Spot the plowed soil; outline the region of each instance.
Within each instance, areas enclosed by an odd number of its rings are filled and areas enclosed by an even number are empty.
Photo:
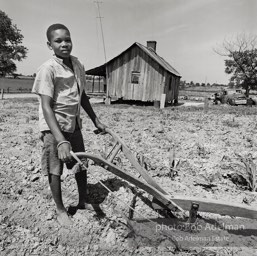
[[[40,159],[42,143],[39,139],[38,118],[38,103],[36,99],[29,99],[7,99],[0,101],[0,199],[0,255],[154,255],[257,255],[257,220],[245,219],[200,212],[195,224],[189,229],[186,220],[169,218],[165,212],[157,212],[151,208],[151,196],[124,180],[89,162],[88,175],[90,201],[100,204],[101,212],[74,209],[78,199],[76,183],[72,171],[64,169],[62,187],[64,203],[69,210],[74,225],[70,228],[62,228],[56,221],[55,208],[48,185],[48,180],[41,172]],[[106,125],[119,135],[139,160],[144,155],[144,166],[152,177],[168,192],[173,195],[191,196],[237,203],[257,208],[257,192],[251,192],[255,177],[250,177],[247,170],[255,175],[257,156],[257,139],[256,135],[257,123],[255,107],[210,106],[206,109],[202,106],[188,106],[168,107],[162,110],[149,106],[125,104],[113,104],[109,106],[99,104],[93,104],[94,111]],[[114,142],[109,135],[97,135],[93,133],[94,127],[89,118],[83,113],[83,134],[87,152],[104,156]],[[138,178],[142,179],[121,152],[113,161],[116,165]],[[133,198],[135,203],[135,211],[132,219],[129,219],[130,211],[127,206],[132,204]],[[106,190],[98,181],[103,182],[113,193]]]

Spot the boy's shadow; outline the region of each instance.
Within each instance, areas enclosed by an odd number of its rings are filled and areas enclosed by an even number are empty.
[[[100,207],[100,204],[105,200],[109,193],[109,192],[103,185],[98,182],[99,183],[93,184],[89,184],[87,185],[88,189],[88,193],[87,196],[88,200],[88,204],[92,205],[96,213],[97,217],[101,218],[105,217],[105,214]],[[122,187],[127,187],[128,183],[119,179],[115,177],[116,178],[112,178],[102,181],[101,181],[104,185],[112,191],[112,192],[117,191]],[[68,211],[68,212],[71,216],[75,215],[78,209],[80,209],[75,206],[69,206]]]

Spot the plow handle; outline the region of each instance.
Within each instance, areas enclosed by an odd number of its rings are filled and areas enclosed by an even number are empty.
[[[108,134],[112,136],[115,140],[123,144],[125,143],[120,139],[122,138],[119,138],[117,134],[110,129],[108,128],[106,128],[105,131],[101,131],[98,129],[97,129],[93,131],[96,135],[98,134],[103,135]]]
[[[156,183],[156,182],[148,173],[139,163],[135,157],[123,141],[116,133],[112,131],[108,128],[106,128],[105,131],[105,133],[101,133],[99,130],[98,134],[103,134],[107,133],[111,135],[115,141],[120,143],[122,148],[122,151],[127,158],[130,162],[135,168],[147,183],[154,187],[162,193],[166,195],[168,194],[161,186]]]

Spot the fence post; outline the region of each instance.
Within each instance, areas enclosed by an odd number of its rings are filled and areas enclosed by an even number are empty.
[[[208,99],[209,98],[205,97],[204,102],[204,112],[207,113],[209,108],[209,104]]]
[[[3,101],[4,95],[4,89],[1,89],[1,98]]]
[[[94,91],[94,86],[95,76],[93,76],[92,91],[93,94]]]
[[[101,80],[101,76],[99,76],[99,88],[98,92],[100,92],[100,88],[101,84],[100,85]]]
[[[160,107],[160,109],[162,109],[166,106],[165,105],[166,94],[161,94]]]

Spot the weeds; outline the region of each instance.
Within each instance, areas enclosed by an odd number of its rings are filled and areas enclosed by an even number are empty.
[[[119,122],[120,120],[120,115],[122,114],[118,113],[114,113],[113,115],[113,119],[115,122]]]
[[[199,155],[201,158],[205,158],[209,157],[207,155],[209,154],[208,150],[205,150],[207,149],[203,146],[205,145],[203,145],[198,142],[199,143],[196,143],[198,157]]]
[[[33,114],[31,115],[30,115],[29,119],[32,120],[39,120],[39,118],[37,114],[35,114],[37,115]]]
[[[245,167],[246,168],[242,171],[240,171],[240,176],[241,174],[246,181],[250,190],[250,191],[255,192],[257,189],[257,182],[256,184],[257,177],[256,166],[253,161],[252,156],[247,157],[247,158],[240,155],[236,153],[235,154],[244,165]]]
[[[222,122],[222,124],[229,127],[236,128],[240,126],[241,125],[237,122],[236,122],[234,118],[231,120],[226,120]]]
[[[176,159],[175,148],[174,144],[170,149],[169,152],[169,166],[170,170],[169,172],[169,176],[172,180],[177,174],[178,176],[178,168],[180,164],[180,159]]]

